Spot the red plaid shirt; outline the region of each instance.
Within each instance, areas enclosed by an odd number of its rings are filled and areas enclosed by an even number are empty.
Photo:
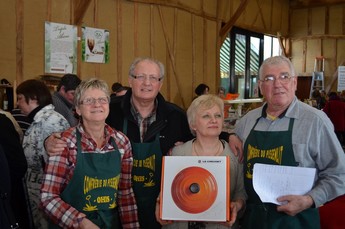
[[[119,185],[118,202],[120,215],[123,228],[139,228],[139,224],[137,212],[137,208],[133,191],[131,184],[131,173],[133,161],[131,145],[127,137],[122,132],[116,131],[106,124],[105,129],[106,143],[102,149],[96,149],[97,144],[91,137],[87,135],[80,124],[69,129],[62,133],[62,139],[66,141],[68,146],[66,147],[61,155],[51,156],[49,158],[41,190],[41,204],[43,209],[53,222],[64,228],[78,228],[80,223],[85,215],[61,199],[60,195],[72,178],[76,163],[77,149],[76,128],[81,132],[81,147],[84,152],[101,153],[106,153],[114,149],[110,142],[110,138],[114,138],[116,144],[121,154],[122,161],[121,166],[121,172]]]

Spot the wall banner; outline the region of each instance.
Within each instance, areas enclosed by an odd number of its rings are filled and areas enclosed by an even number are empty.
[[[77,60],[76,56],[77,50],[77,27],[72,25],[63,24],[50,22],[45,22],[45,73],[58,73],[62,74],[71,73],[76,74],[77,66]]]
[[[108,63],[109,61],[109,31],[107,30],[95,28],[86,27],[82,27],[82,59],[84,62],[99,63]]]

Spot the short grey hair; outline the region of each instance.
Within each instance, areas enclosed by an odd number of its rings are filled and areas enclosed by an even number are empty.
[[[269,65],[279,65],[284,63],[287,64],[291,73],[291,76],[296,76],[295,71],[295,69],[292,63],[287,57],[281,56],[272,56],[274,57],[270,57],[264,60],[260,67],[259,74],[259,79],[261,79],[262,80],[264,76],[263,75],[263,67]]]
[[[76,107],[80,105],[80,102],[83,95],[87,89],[99,89],[103,91],[106,95],[107,96],[109,101],[110,101],[110,93],[108,85],[105,81],[95,78],[89,78],[91,79],[84,80],[79,84],[75,91],[74,100],[74,104]]]
[[[193,100],[191,104],[187,110],[187,117],[189,125],[191,132],[195,137],[196,133],[192,126],[195,122],[195,117],[197,113],[201,110],[204,110],[209,109],[215,106],[216,104],[220,109],[222,118],[224,118],[224,103],[222,99],[215,95],[211,94],[206,94],[199,96]]]
[[[159,68],[160,69],[160,73],[159,78],[162,79],[164,78],[165,70],[164,65],[159,61],[150,57],[138,57],[140,58],[136,58],[132,63],[129,69],[129,76],[130,76],[134,75],[134,71],[138,63],[139,64],[140,62],[147,61],[156,64]]]

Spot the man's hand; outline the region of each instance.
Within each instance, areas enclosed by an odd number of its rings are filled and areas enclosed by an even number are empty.
[[[280,202],[287,202],[286,204],[278,206],[277,209],[278,212],[284,212],[289,215],[292,216],[294,216],[304,210],[311,207],[314,203],[313,199],[308,195],[288,195],[280,197],[277,200]]]
[[[99,229],[99,227],[93,223],[93,222],[86,218],[84,218],[81,222],[79,226],[79,229]]]
[[[238,161],[241,162],[243,161],[243,144],[242,142],[237,135],[233,134],[229,136],[229,144],[230,148],[236,157],[237,155],[238,157]]]
[[[61,133],[53,133],[45,140],[44,144],[46,151],[47,151],[49,156],[52,156],[62,154],[63,151],[66,146],[67,148],[67,144],[65,141],[61,140]]]

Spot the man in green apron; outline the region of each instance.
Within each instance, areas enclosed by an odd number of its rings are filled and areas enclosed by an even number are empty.
[[[248,196],[247,207],[242,222],[242,229],[261,228],[265,229],[276,228],[282,229],[295,228],[306,228],[315,229],[320,228],[319,216],[317,207],[331,200],[345,192],[345,157],[342,149],[334,133],[332,124],[324,113],[301,102],[294,96],[297,88],[297,76],[290,60],[281,56],[277,56],[265,60],[261,66],[259,74],[259,88],[266,101],[262,107],[252,110],[237,122],[235,132],[244,143],[243,153],[244,159],[244,173],[245,185]],[[255,163],[259,163],[316,168],[317,172],[317,177],[312,189],[306,195],[290,195],[279,197],[277,201],[283,204],[279,206],[268,203],[263,203],[253,188],[252,178],[253,174],[253,167]],[[238,139],[231,137],[230,142],[233,149],[241,147]]]
[[[131,64],[129,72],[129,84],[131,88],[123,97],[122,101],[116,102],[110,104],[110,113],[107,119],[107,123],[111,126],[125,133],[131,141],[133,156],[132,179],[132,185],[135,196],[137,206],[140,228],[154,229],[162,227],[156,220],[155,214],[156,200],[160,192],[161,170],[162,157],[168,153],[169,149],[173,147],[176,142],[184,142],[192,138],[185,112],[180,108],[175,105],[164,100],[163,96],[159,92],[163,84],[164,70],[164,66],[159,61],[149,58],[138,58]]]

